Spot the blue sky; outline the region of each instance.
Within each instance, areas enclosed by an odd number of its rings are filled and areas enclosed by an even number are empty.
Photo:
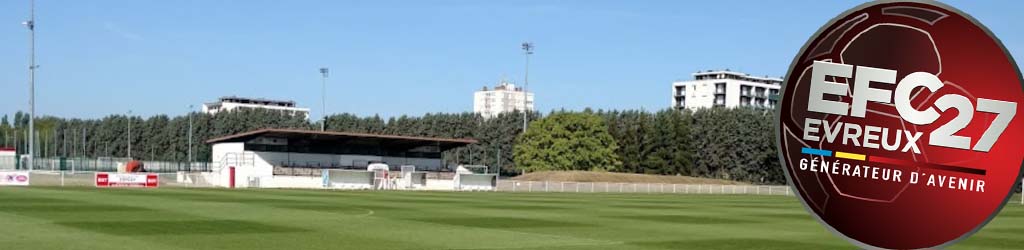
[[[531,60],[530,79],[539,110],[596,108],[657,110],[669,106],[671,81],[688,78],[696,70],[729,68],[757,75],[782,76],[799,47],[826,21],[862,1],[533,1],[529,0],[485,1],[385,1],[125,0],[37,0],[37,113],[86,119],[131,111],[139,115],[184,114],[190,104],[198,105],[228,95],[296,100],[300,106],[314,108],[313,117],[320,113],[320,66],[331,67],[328,90],[328,109],[330,113],[349,112],[364,115],[420,115],[430,112],[460,112],[472,110],[472,92],[485,85],[494,85],[503,75],[522,83],[523,59],[519,44],[526,40],[536,43],[536,52]],[[0,4],[0,113],[12,114],[18,110],[27,110],[28,31],[19,24],[28,17],[28,0],[4,0]],[[983,22],[999,37],[1018,60],[1024,60],[1023,1],[947,1]]]

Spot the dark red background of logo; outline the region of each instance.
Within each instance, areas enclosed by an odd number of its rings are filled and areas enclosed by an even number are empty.
[[[808,42],[793,63],[787,76],[779,110],[779,148],[788,178],[807,208],[836,232],[861,244],[886,248],[923,248],[944,245],[979,229],[1004,205],[1020,174],[1024,153],[1020,144],[1024,139],[1024,95],[1019,69],[1002,45],[982,27],[950,7],[921,3],[868,3],[835,19]],[[867,117],[838,116],[806,111],[812,65],[815,60],[854,65],[897,70],[897,81],[910,73],[922,71],[937,75],[946,85],[936,92],[918,90],[911,102],[915,108],[931,107],[937,98],[948,93],[964,95],[977,107],[977,97],[1018,103],[1016,115],[989,153],[927,145],[929,133],[958,115],[954,108],[942,113],[938,120],[928,125],[919,126],[903,121],[893,105],[869,102]],[[926,187],[924,183],[892,182],[801,171],[798,167],[802,146],[900,159],[922,163],[938,164],[986,170],[982,175],[927,168],[911,164],[896,165],[860,162],[866,165],[903,170],[904,175],[915,172],[986,180],[985,193]],[[918,142],[922,154],[901,153],[813,141],[802,140],[804,118],[811,118],[906,130],[925,133]],[[976,112],[970,125],[955,134],[972,137],[972,146],[995,118],[995,114]],[[853,80],[829,77],[825,80],[849,84],[852,93]],[[829,100],[850,102],[850,97],[825,96]],[[894,89],[895,85],[871,84],[876,88]]]

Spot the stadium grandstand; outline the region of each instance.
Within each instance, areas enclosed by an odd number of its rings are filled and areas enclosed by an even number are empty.
[[[332,188],[392,189],[401,187],[408,188],[417,182],[421,188],[435,187],[439,189],[458,189],[461,182],[453,182],[459,174],[456,167],[446,165],[443,152],[455,148],[477,143],[475,139],[462,139],[388,135],[360,133],[301,130],[291,129],[261,129],[248,132],[211,139],[205,142],[212,145],[212,159],[218,168],[214,171],[219,177],[230,179],[217,182],[239,187],[267,187],[302,188],[323,187]],[[424,182],[428,174],[439,181]],[[482,182],[494,182],[489,178],[483,178]],[[475,182],[462,185],[476,185]]]

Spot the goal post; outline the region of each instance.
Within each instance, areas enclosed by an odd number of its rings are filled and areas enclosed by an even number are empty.
[[[401,166],[400,188],[405,189],[415,189],[422,188],[426,186],[427,178],[426,179],[427,172],[417,172],[415,166],[408,165]]]
[[[323,188],[346,189],[373,189],[375,185],[375,171],[357,170],[329,169],[324,169],[322,173],[323,183]]]

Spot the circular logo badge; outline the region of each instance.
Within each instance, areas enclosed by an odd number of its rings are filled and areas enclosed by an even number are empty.
[[[1019,144],[1024,139],[1023,80],[1015,62],[1000,42],[980,23],[954,8],[937,3],[907,2],[874,2],[859,6],[830,21],[806,43],[789,68],[777,114],[778,147],[787,178],[807,209],[834,232],[862,247],[913,249],[943,246],[976,232],[1001,210],[1020,179],[1024,153]]]

